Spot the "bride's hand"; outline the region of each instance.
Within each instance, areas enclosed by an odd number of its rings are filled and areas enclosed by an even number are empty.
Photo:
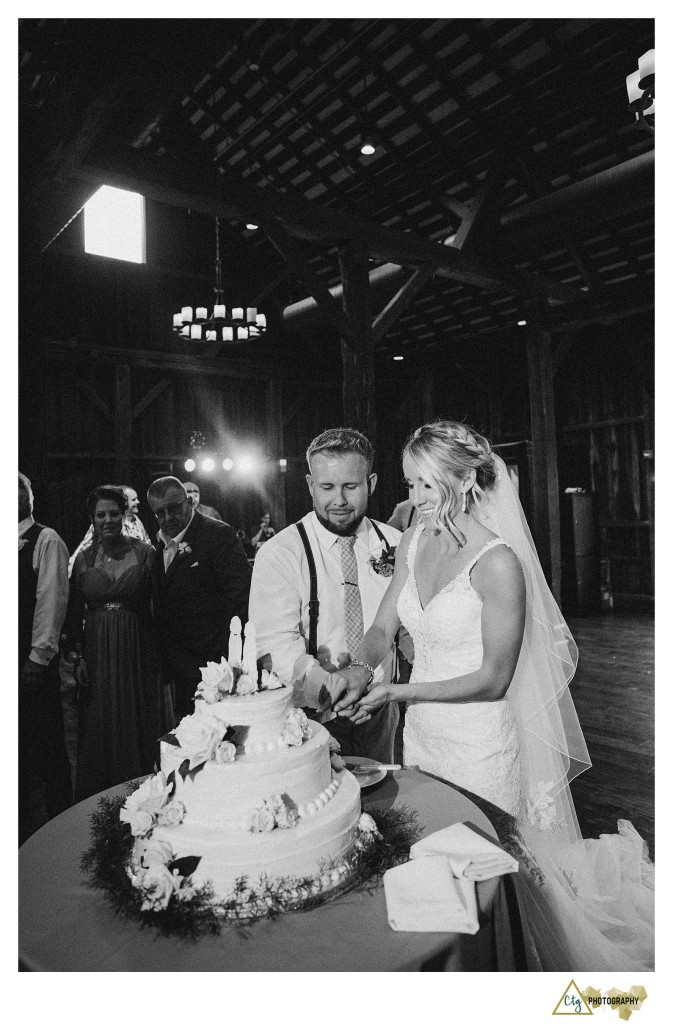
[[[338,712],[338,716],[347,718],[353,725],[360,725],[371,719],[371,714],[361,707],[359,703],[354,703]]]
[[[385,705],[389,700],[388,686],[384,684],[380,684],[373,687],[360,698],[359,705],[359,709],[366,711],[370,716],[372,711]]]

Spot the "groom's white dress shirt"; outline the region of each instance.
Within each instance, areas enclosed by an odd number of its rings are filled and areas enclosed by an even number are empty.
[[[315,698],[325,673],[346,665],[348,660],[344,618],[344,584],[338,536],[323,527],[312,511],[303,520],[315,561],[318,587],[319,611],[317,637],[318,659],[308,654],[310,579],[306,553],[296,525],[289,526],[270,539],[259,549],[254,562],[248,614],[256,627],[258,655],[271,654],[273,670],[284,680],[292,680],[295,685],[295,703],[313,707],[318,706]],[[357,530],[354,548],[365,631],[371,626],[383,596],[393,578],[375,572],[369,560],[378,558],[386,548],[366,516]],[[389,682],[394,668],[394,648],[375,671],[375,682]],[[401,537],[400,531],[381,523],[380,529],[392,547],[397,546]]]

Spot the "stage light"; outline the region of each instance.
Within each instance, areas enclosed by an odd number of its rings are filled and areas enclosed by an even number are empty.
[[[215,465],[214,459],[207,457],[202,460],[201,469],[205,472],[210,472],[214,469]]]
[[[185,471],[190,473],[194,471],[196,467],[196,463],[194,459],[190,458],[185,461],[184,465]]]
[[[278,460],[280,469],[283,474],[287,471],[287,459],[283,458],[282,458]]]
[[[517,322],[517,325],[522,327],[527,325],[527,321],[525,319]]]
[[[255,470],[257,466],[256,461],[253,457],[248,455],[240,458],[238,462],[238,469],[244,473],[249,473]]]
[[[233,461],[229,458],[223,459],[222,465],[223,469],[228,472],[232,470],[233,466]]]
[[[402,361],[404,357],[401,355],[395,355],[397,356],[393,356],[393,360],[396,361]]]
[[[253,223],[246,223],[246,229],[251,230],[249,231],[254,231],[258,230],[258,225]]]

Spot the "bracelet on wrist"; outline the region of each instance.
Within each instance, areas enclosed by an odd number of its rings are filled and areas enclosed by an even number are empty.
[[[373,667],[367,663],[363,661],[356,660],[352,661],[348,667],[349,670],[355,667],[362,667],[366,669],[369,673],[369,677],[367,681],[367,685],[371,684],[374,678],[375,671]]]

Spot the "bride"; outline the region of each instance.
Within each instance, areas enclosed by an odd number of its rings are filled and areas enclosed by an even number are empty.
[[[415,660],[409,684],[374,686],[353,706],[345,696],[334,708],[361,723],[376,709],[391,700],[407,701],[404,735],[404,761],[465,788],[509,812],[517,821],[518,884],[532,966],[548,970],[653,970],[653,872],[644,843],[629,821],[618,822],[619,834],[582,840],[568,783],[591,764],[568,687],[577,665],[577,648],[545,580],[518,497],[504,465],[484,437],[462,424],[440,420],[417,429],[403,450],[403,468],[419,515],[416,527],[406,531],[398,547],[393,580],[355,658],[373,673],[402,623],[414,640]]]

